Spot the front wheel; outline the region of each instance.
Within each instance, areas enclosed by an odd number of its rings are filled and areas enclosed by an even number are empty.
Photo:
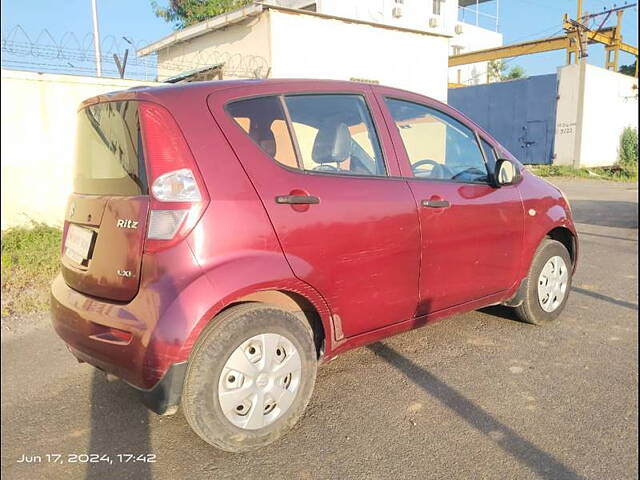
[[[192,429],[209,444],[226,451],[241,452],[257,449],[275,441],[293,426],[302,415],[311,396],[316,376],[317,355],[310,326],[290,313],[270,306],[252,303],[232,307],[214,319],[195,346],[189,362],[182,399],[183,412]]]
[[[547,323],[557,318],[564,308],[571,288],[572,274],[572,264],[570,256],[565,246],[560,242],[546,238],[538,248],[532,263],[527,279],[527,283],[522,302],[515,310],[518,317],[525,322],[538,325]]]

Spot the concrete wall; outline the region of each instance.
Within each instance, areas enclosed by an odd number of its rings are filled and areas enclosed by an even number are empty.
[[[136,85],[150,85],[154,83],[123,80],[65,75],[40,74],[33,72],[1,70],[1,175],[2,179],[1,210],[2,229],[28,223],[29,218],[51,224],[60,224],[63,219],[66,199],[71,190],[73,157],[75,145],[76,114],[79,103],[86,98],[111,91],[126,89]]]
[[[556,124],[554,148],[555,157],[553,164],[573,166],[575,158],[576,140],[578,124],[578,107],[582,97],[579,86],[580,81],[581,67],[577,64],[571,64],[558,69],[558,96],[556,116]]]
[[[609,71],[599,67],[583,63],[579,65],[569,65],[559,69],[559,97],[557,109],[556,146],[556,164],[584,167],[591,167],[612,165],[617,161],[620,136],[624,128],[628,126],[637,127],[638,97],[638,82],[636,78]]]
[[[260,76],[266,76],[270,63],[271,55],[269,39],[269,24],[268,15],[264,13],[240,23],[199,36],[195,38],[158,51],[157,68],[159,81],[190,70],[224,62],[223,73],[225,79],[253,77],[253,70],[259,69]]]
[[[621,134],[626,126],[638,127],[638,79],[593,66],[587,65],[585,82],[582,132],[580,154],[580,166],[594,166],[613,165],[617,160]]]
[[[448,38],[394,30],[339,20],[270,10],[272,66],[272,77],[287,78],[312,78],[346,80],[354,78],[376,81],[382,84],[407,89],[445,101],[447,96]]]
[[[454,47],[461,47],[460,53],[465,53],[476,50],[480,50],[500,46],[503,44],[503,36],[501,33],[479,27],[465,23],[459,23],[462,33],[455,35],[450,41],[450,55],[454,55]],[[462,65],[449,68],[448,78],[450,83],[462,83],[466,85],[476,85],[488,82],[487,72],[488,68],[488,62],[479,62],[474,64]]]

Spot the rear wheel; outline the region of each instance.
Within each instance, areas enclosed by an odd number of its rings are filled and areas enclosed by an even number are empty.
[[[257,449],[276,440],[294,425],[302,415],[312,394],[316,373],[317,357],[310,326],[290,313],[273,307],[252,303],[230,308],[214,319],[195,346],[189,362],[182,399],[183,414],[195,432],[209,444],[226,451],[239,452]]]
[[[570,255],[563,244],[555,240],[545,239],[539,247],[534,258],[528,275],[526,288],[523,293],[523,301],[514,311],[522,321],[533,324],[545,324],[557,318],[564,308],[571,288],[572,274],[572,265]]]

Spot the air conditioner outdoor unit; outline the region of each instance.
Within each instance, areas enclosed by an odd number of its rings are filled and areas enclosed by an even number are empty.
[[[457,24],[455,27],[455,33],[459,35],[463,33],[464,31],[463,25],[461,24]]]
[[[436,17],[431,17],[429,20],[429,25],[431,28],[435,28],[438,26],[439,22],[438,18]]]
[[[394,18],[400,18],[402,15],[403,14],[402,9],[401,7],[394,7],[392,11],[392,14]]]

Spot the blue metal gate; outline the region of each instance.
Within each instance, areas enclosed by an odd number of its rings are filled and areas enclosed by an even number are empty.
[[[462,112],[485,129],[521,161],[527,164],[552,164],[553,146],[555,131],[557,92],[557,74],[550,74],[531,77],[524,79],[459,88],[453,88],[448,90],[449,104]]]

